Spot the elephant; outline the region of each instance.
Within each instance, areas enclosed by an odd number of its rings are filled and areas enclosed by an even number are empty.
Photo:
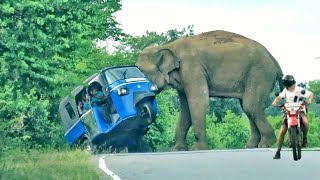
[[[209,149],[206,137],[206,112],[210,97],[231,98],[236,98],[240,100],[240,104],[244,112],[248,116],[250,127],[250,137],[245,148],[258,148],[269,147],[276,142],[276,137],[273,129],[271,125],[267,120],[264,112],[269,96],[273,89],[277,80],[281,90],[284,89],[281,80],[283,75],[282,71],[277,61],[265,47],[259,43],[242,35],[222,30],[215,30],[186,37],[182,37],[166,45],[149,47],[144,48],[140,54],[135,64],[151,81],[158,86],[158,93],[169,88],[173,88],[177,91],[180,102],[180,112],[176,126],[174,151],[181,151],[188,150],[186,140],[186,136],[191,126],[193,126],[195,140],[192,149],[197,150],[205,150]]]

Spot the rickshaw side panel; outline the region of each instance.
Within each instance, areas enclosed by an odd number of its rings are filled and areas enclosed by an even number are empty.
[[[80,120],[75,124],[73,124],[75,125],[71,127],[67,133],[65,133],[65,137],[69,145],[71,145],[75,143],[75,142],[79,140],[79,139],[83,134],[87,134],[87,132],[82,122]]]
[[[61,122],[63,126],[64,130],[64,134],[65,133],[76,123],[79,118],[79,116],[77,112],[77,108],[74,99],[73,99],[68,96],[66,96],[60,103],[59,108],[59,112],[62,120]]]

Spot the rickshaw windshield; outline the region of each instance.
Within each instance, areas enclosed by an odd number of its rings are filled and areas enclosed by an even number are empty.
[[[108,82],[108,84],[112,84],[116,81],[123,79],[140,80],[145,80],[145,77],[143,73],[136,67],[121,67],[119,68],[115,68],[109,69],[104,72],[106,78]]]

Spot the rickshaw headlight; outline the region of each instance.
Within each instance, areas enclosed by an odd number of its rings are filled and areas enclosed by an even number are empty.
[[[120,95],[120,96],[129,94],[129,92],[128,88],[124,87],[125,88],[119,88],[118,91],[118,95]]]
[[[150,86],[150,90],[153,91],[157,91],[158,89],[156,85],[155,84],[151,84]]]

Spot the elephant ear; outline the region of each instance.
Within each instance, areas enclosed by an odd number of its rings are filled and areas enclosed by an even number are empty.
[[[171,50],[167,49],[163,49],[159,51],[159,52],[161,56],[158,67],[160,71],[164,76],[166,81],[169,82],[169,77],[168,73],[174,70],[174,69],[178,69],[180,66],[180,60],[178,58]]]

